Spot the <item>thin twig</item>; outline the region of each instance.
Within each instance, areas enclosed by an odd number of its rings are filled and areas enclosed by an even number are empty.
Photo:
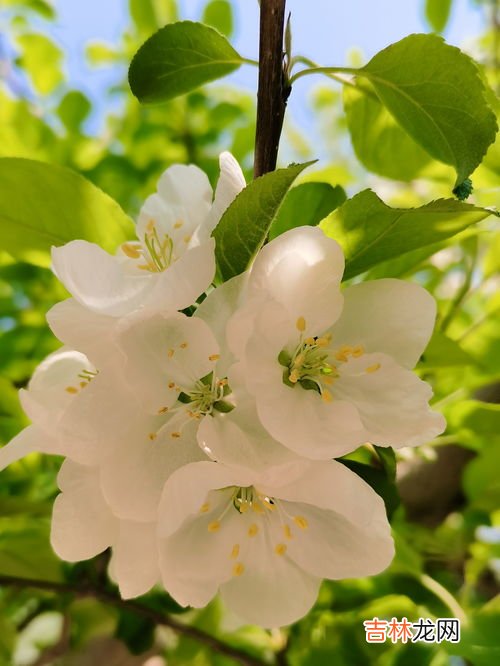
[[[254,177],[260,176],[275,169],[286,104],[290,91],[290,86],[287,79],[283,61],[283,45],[285,8],[286,0],[261,0],[260,19],[259,74],[257,104],[257,118],[255,148]]]
[[[6,586],[18,588],[32,588],[62,594],[70,594],[79,598],[92,597],[109,606],[123,609],[149,619],[157,625],[165,626],[212,649],[213,651],[230,658],[243,666],[267,666],[266,662],[260,659],[227,644],[195,627],[183,624],[171,616],[160,612],[146,606],[139,602],[122,599],[112,592],[89,585],[81,586],[74,586],[68,583],[45,581],[0,575],[0,586]]]

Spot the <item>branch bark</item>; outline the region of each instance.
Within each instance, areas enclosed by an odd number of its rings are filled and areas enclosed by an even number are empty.
[[[260,19],[259,74],[257,101],[257,118],[255,148],[254,173],[255,178],[275,169],[286,104],[291,89],[288,82],[283,62],[283,43],[286,0],[261,0]]]
[[[168,627],[177,633],[192,639],[208,647],[215,652],[230,658],[242,666],[269,666],[264,661],[229,645],[195,627],[181,623],[170,615],[164,614],[135,601],[127,601],[112,592],[101,588],[90,586],[74,586],[70,584],[0,575],[0,586],[6,586],[23,589],[32,588],[60,594],[70,594],[79,598],[92,597],[105,604],[117,608],[121,608],[140,616],[152,620],[156,625]]]

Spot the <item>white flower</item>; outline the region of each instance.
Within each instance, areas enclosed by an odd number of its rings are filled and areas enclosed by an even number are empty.
[[[61,468],[58,478],[58,483],[62,493],[55,499],[51,528],[51,542],[55,552],[62,559],[72,562],[90,559],[112,546],[113,551],[110,567],[110,575],[118,583],[122,598],[136,597],[146,593],[159,579],[159,572],[156,539],[156,523],[151,523],[119,520],[110,509],[102,493],[99,481],[99,469],[92,467],[79,465],[66,459]]]
[[[203,606],[220,590],[223,601],[244,621],[266,627],[274,627],[291,623],[304,615],[314,603],[322,577],[334,579],[371,575],[384,569],[393,558],[393,544],[382,500],[372,489],[340,463],[333,461],[314,462],[304,460],[269,467],[260,471],[210,462],[192,463],[175,472],[166,483],[159,510],[160,568],[164,586],[181,605]]]
[[[418,445],[440,434],[446,426],[443,417],[429,409],[428,402],[432,394],[430,387],[410,371],[425,348],[433,329],[436,308],[433,298],[421,287],[398,280],[386,279],[350,286],[341,295],[339,285],[344,262],[339,246],[318,228],[302,227],[287,232],[262,249],[247,276],[238,278],[211,293],[201,307],[199,315],[211,324],[220,312],[221,320],[214,328],[219,336],[224,335],[248,390],[254,396],[260,421],[274,438],[299,454],[312,459],[330,458],[344,454],[367,441],[380,445],[396,447]],[[235,314],[228,316],[228,302],[240,305]],[[228,374],[230,383],[233,369]]]
[[[183,309],[191,305],[210,285],[215,272],[214,243],[211,233],[226,208],[245,185],[240,167],[229,153],[222,153],[220,159],[221,173],[213,203],[211,186],[205,173],[195,166],[174,165],[165,171],[158,183],[158,192],[147,199],[140,213],[137,228],[138,241],[124,243],[119,249],[117,256],[112,256],[96,245],[85,241],[73,241],[52,251],[54,272],[74,298],[57,305],[49,315],[48,320],[57,337],[66,344],[84,351],[93,357],[93,334],[99,332],[101,339],[112,322],[107,317],[121,317],[135,310],[170,312]]]

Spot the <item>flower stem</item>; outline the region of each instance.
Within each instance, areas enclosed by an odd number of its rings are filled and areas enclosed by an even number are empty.
[[[261,0],[260,9],[259,79],[258,83],[256,137],[255,144],[254,177],[258,177],[275,169],[286,104],[291,88],[284,69],[283,56],[284,21],[286,0]]]
[[[124,600],[116,594],[101,587],[89,585],[73,585],[69,583],[62,583],[10,576],[0,575],[0,586],[19,588],[33,588],[59,594],[68,594],[81,598],[92,597],[105,604],[117,608],[124,609],[138,616],[148,618],[157,625],[168,627],[177,633],[193,639],[206,646],[215,652],[230,658],[242,666],[266,666],[266,662],[226,643],[195,627],[182,623],[170,615],[163,613],[136,601]]]

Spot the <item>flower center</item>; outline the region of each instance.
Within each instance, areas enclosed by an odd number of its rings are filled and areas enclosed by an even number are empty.
[[[131,242],[125,243],[121,246],[124,253],[131,259],[139,259],[146,262],[137,265],[139,269],[151,272],[162,272],[171,265],[174,258],[173,256],[174,244],[172,238],[166,233],[160,237],[154,220],[150,220],[147,225],[144,237],[143,246],[137,242]]]
[[[340,364],[348,361],[349,357],[357,358],[364,354],[364,348],[360,345],[355,346],[343,345],[336,350],[331,347],[332,335],[328,333],[322,336],[304,337],[304,332],[306,328],[306,322],[304,317],[299,317],[296,323],[296,327],[300,333],[300,340],[292,354],[285,349],[281,351],[278,357],[279,363],[284,367],[283,376],[283,382],[292,388],[298,385],[307,390],[315,390],[321,395],[322,399],[329,403],[332,399],[329,388],[339,376],[338,368]],[[372,366],[367,372],[379,369]]]
[[[232,559],[232,576],[240,576],[245,572],[248,558],[246,555],[250,540],[257,536],[262,530],[267,530],[266,545],[271,545],[274,553],[279,556],[283,556],[287,550],[287,541],[292,540],[294,536],[308,528],[308,520],[302,515],[290,515],[285,508],[284,503],[276,498],[268,496],[252,486],[246,487],[229,487],[211,493],[204,504],[199,509],[200,514],[210,513],[216,506],[222,509],[215,519],[210,521],[207,525],[208,532],[213,535],[217,533],[224,528],[224,519],[231,510],[235,508],[244,521],[242,530],[237,533],[244,538],[238,543],[234,543],[228,555],[228,564]],[[217,495],[221,492],[225,494],[225,501],[217,500]],[[214,508],[210,501],[213,497],[216,501]],[[225,528],[230,529],[229,522]]]
[[[83,369],[77,376],[77,380],[76,382],[77,386],[73,385],[69,385],[65,387],[65,391],[70,394],[77,394],[81,390],[87,387],[90,383],[98,374],[97,370]]]

